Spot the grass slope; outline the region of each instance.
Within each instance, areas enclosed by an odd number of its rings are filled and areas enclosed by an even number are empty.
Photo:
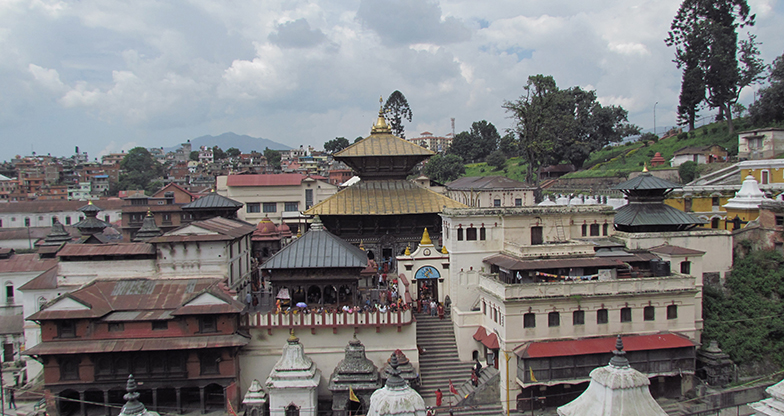
[[[636,142],[618,146],[608,146],[592,154],[586,162],[582,171],[570,173],[565,178],[620,176],[626,176],[630,173],[641,169],[645,162],[649,162],[656,152],[660,152],[665,160],[670,160],[675,152],[686,147],[703,147],[715,144],[722,146],[728,150],[731,155],[737,154],[737,133],[730,134],[724,121],[714,123],[698,128],[691,132],[681,134],[663,139],[649,146],[647,143]],[[748,123],[746,119],[736,119],[735,124],[736,133],[748,128]],[[659,169],[669,168],[668,164]]]

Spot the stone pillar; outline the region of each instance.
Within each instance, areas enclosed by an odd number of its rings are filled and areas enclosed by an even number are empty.
[[[182,404],[182,400],[181,389],[182,388],[178,387],[174,390],[176,390],[176,409],[177,413],[181,414],[183,413]]]
[[[205,393],[205,389],[202,385],[201,387],[199,387],[200,400],[201,412],[203,414],[207,414],[206,410]]]
[[[107,390],[103,390],[104,407],[105,411],[105,416],[111,416],[111,409],[109,405],[109,391]]]
[[[158,411],[158,401],[157,388],[152,388],[153,404],[152,403],[153,409],[153,411]]]

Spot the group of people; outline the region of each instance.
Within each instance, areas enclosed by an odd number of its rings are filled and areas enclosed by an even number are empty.
[[[432,317],[437,315],[441,319],[445,319],[445,308],[443,303],[439,302],[434,299],[430,298],[424,298],[416,301],[417,312],[420,313],[430,314]]]
[[[352,313],[365,312],[369,313],[378,312],[383,313],[390,312],[405,311],[409,309],[409,305],[403,301],[402,297],[396,297],[396,301],[390,302],[372,302],[368,300],[362,305],[350,305],[346,304],[341,307],[337,306],[319,306],[307,307],[289,306],[284,308],[281,303],[280,299],[276,300],[276,314],[315,314],[326,313],[330,314],[339,312],[348,313]]]

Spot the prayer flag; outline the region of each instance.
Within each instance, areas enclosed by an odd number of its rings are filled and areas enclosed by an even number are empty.
[[[355,394],[352,387],[350,385],[349,388],[349,400],[352,401],[359,403],[360,401],[356,395]]]

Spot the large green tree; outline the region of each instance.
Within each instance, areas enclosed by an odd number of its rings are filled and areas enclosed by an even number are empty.
[[[768,86],[760,90],[758,98],[749,108],[749,112],[753,125],[763,127],[771,124],[784,121],[784,54],[775,59],[770,68],[770,72],[768,78]]]
[[[553,152],[549,160],[555,163],[565,160],[573,164],[577,169],[581,168],[592,152],[596,151],[613,142],[619,142],[625,137],[640,133],[639,128],[627,122],[627,112],[621,106],[602,106],[598,101],[595,91],[586,91],[578,87],[573,87],[562,92],[566,96],[557,102],[559,114],[557,116],[564,130],[557,137]]]
[[[424,175],[438,182],[445,183],[450,182],[458,178],[465,173],[465,167],[462,160],[459,156],[452,154],[447,155],[436,155],[430,158],[425,165],[423,171]]]
[[[413,114],[407,101],[402,92],[395,90],[387,99],[383,106],[383,110],[387,117],[393,134],[401,138],[405,138],[405,129],[403,125],[403,120],[412,121]]]
[[[538,169],[550,156],[557,137],[562,128],[562,117],[558,110],[561,106],[565,96],[559,90],[553,77],[541,75],[530,76],[522,94],[516,101],[504,101],[503,107],[511,114],[516,123],[513,129],[517,136],[521,156],[527,163],[525,182],[531,183],[539,179],[533,175]]]
[[[272,166],[275,169],[281,169],[281,154],[279,151],[267,148],[266,147],[263,153],[268,165]]]
[[[627,111],[618,106],[601,106],[594,91],[586,91],[578,87],[560,90],[552,76],[536,75],[529,77],[524,93],[518,100],[505,102],[503,106],[516,122],[513,130],[516,134],[521,155],[527,163],[526,182],[539,182],[534,175],[543,164],[558,163],[565,160],[580,168],[591,154],[612,142],[617,142],[630,135],[639,134],[639,127],[627,123]]]
[[[336,137],[336,138],[328,141],[324,143],[324,148],[327,153],[332,154],[340,151],[344,149],[350,145],[349,141],[344,137]]]
[[[233,147],[229,147],[225,152],[225,153],[228,157],[235,158],[241,155],[241,151],[237,148]]]
[[[754,25],[755,17],[751,12],[746,0],[684,0],[679,9],[671,25],[671,29],[665,41],[667,45],[675,47],[675,63],[685,71],[689,69],[685,94],[682,87],[682,94],[688,97],[681,102],[687,115],[698,93],[700,83],[696,79],[702,74],[705,88],[705,102],[709,107],[718,109],[720,116],[727,121],[730,134],[735,130],[732,120],[732,105],[738,101],[742,88],[759,81],[764,68],[753,34],[744,40],[738,40],[737,29]]]
[[[160,182],[155,180],[162,176],[164,168],[161,164],[157,162],[150,152],[146,149],[142,147],[137,147],[130,150],[120,163],[121,172],[118,185],[118,190],[145,190],[148,194],[153,192],[158,189]]]
[[[470,131],[458,133],[453,139],[447,153],[457,155],[467,162],[482,162],[492,152],[497,149],[501,138],[495,126],[485,120],[473,122]]]

